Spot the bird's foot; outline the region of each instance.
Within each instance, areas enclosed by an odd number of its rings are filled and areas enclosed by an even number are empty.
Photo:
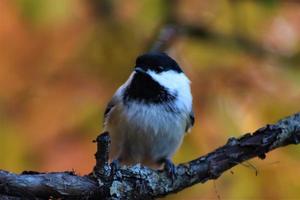
[[[120,161],[117,159],[116,159],[112,161],[110,165],[111,169],[111,175],[115,174],[115,172],[119,170],[121,167]]]
[[[176,177],[176,167],[173,162],[169,159],[165,159],[164,162],[164,169],[167,173],[170,178],[171,176],[172,181],[174,181]]]

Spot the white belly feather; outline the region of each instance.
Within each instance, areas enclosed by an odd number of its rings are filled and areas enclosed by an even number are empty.
[[[144,163],[153,164],[159,161],[160,159],[169,158],[173,155],[181,143],[186,127],[186,112],[166,112],[165,108],[160,105],[141,105],[135,102],[125,106],[120,104],[114,107],[109,116],[104,129],[109,132],[112,138],[112,148],[111,159],[120,159],[122,163],[127,164]]]

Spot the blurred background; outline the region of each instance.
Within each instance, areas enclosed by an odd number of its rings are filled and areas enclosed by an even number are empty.
[[[233,136],[237,137],[245,133],[253,131],[268,123],[273,123],[281,118],[299,111],[300,93],[300,2],[289,0],[188,0],[128,0],[124,1],[108,0],[0,0],[0,169],[18,172],[25,170],[48,171],[58,171],[73,170],[82,175],[90,172],[94,164],[95,145],[91,141],[101,132],[103,112],[107,103],[119,85],[126,80],[133,67],[136,56],[148,50],[155,42],[166,25],[170,25],[177,30],[174,37],[163,48],[178,61],[192,81],[196,121],[192,133],[187,135],[182,146],[175,156],[175,163],[188,161],[213,150],[226,142],[228,137]],[[217,180],[194,186],[166,199],[218,199],[219,195],[223,199],[300,199],[300,193],[300,148],[296,146],[289,146],[270,153],[264,161],[256,159],[250,161],[258,170],[258,176],[248,163],[240,165],[225,173]]]

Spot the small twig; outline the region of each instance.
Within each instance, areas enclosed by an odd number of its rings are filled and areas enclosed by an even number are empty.
[[[97,142],[97,151],[95,154],[96,164],[94,168],[94,173],[99,176],[106,177],[108,177],[110,173],[109,158],[110,143],[111,143],[110,139],[109,134],[108,132],[104,132],[97,137],[95,142]]]
[[[156,39],[153,43],[150,48],[150,52],[165,51],[174,43],[178,34],[178,30],[176,26],[177,25],[168,24],[170,25],[166,25],[161,29],[160,30]]]
[[[256,166],[249,161],[245,161],[247,162],[243,163],[244,166],[249,168],[253,170],[255,172],[255,176],[258,176],[259,171],[257,171],[259,170],[255,167]]]
[[[221,200],[221,197],[218,191],[217,185],[216,184],[216,180],[213,180],[213,183],[215,195],[216,195],[218,200]]]

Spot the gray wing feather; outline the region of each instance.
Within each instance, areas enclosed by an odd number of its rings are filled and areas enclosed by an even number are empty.
[[[112,110],[115,106],[117,103],[117,98],[114,96],[109,102],[107,105],[104,113],[104,117],[103,124],[106,122],[107,118]]]
[[[191,111],[187,119],[186,132],[189,132],[192,127],[193,127],[195,119],[194,117],[194,113],[195,112]]]

